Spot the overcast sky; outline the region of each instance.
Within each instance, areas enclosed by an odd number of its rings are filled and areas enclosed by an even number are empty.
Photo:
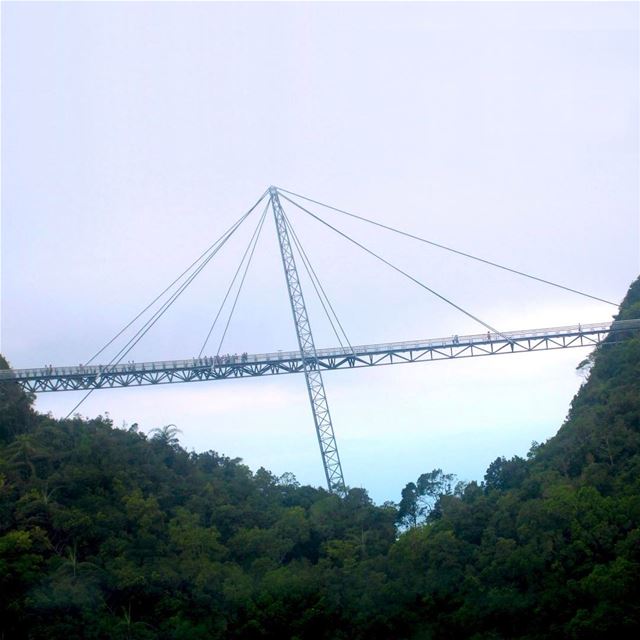
[[[2,3],[2,352],[15,367],[84,363],[273,184],[449,245],[618,302],[639,271],[638,3],[339,4]],[[325,383],[347,484],[367,487],[375,501],[398,500],[404,484],[437,467],[467,480],[481,479],[488,464],[499,455],[524,455],[533,440],[543,441],[556,432],[581,381],[574,368],[588,352],[573,350],[327,373]],[[183,446],[198,451],[213,449],[278,474],[291,470],[301,482],[322,486],[324,476],[302,375],[95,392],[80,409],[85,416],[108,412],[116,424],[138,422],[143,430],[172,423],[181,428]],[[480,332],[483,328],[282,202],[353,344],[395,341]],[[313,210],[490,324],[506,330],[609,320],[615,308],[507,274],[317,208]],[[266,223],[222,351],[264,352],[297,348],[273,220]],[[129,357],[139,360],[188,358],[197,354],[257,220],[257,211]],[[307,282],[306,291],[318,348],[336,342]],[[36,407],[64,417],[82,395],[40,394]]]

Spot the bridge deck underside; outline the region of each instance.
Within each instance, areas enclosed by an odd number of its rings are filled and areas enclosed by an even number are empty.
[[[35,392],[68,391],[191,382],[298,373],[304,372],[304,363],[299,352],[275,353],[121,365],[114,367],[102,366],[9,370],[0,372],[0,379],[17,381],[25,390]],[[616,324],[616,328],[607,323],[528,332],[512,332],[501,334],[464,336],[418,342],[359,346],[348,349],[318,349],[316,361],[308,362],[312,369],[325,371],[406,363],[583,347],[593,347],[599,344],[610,334],[640,327],[640,320]]]

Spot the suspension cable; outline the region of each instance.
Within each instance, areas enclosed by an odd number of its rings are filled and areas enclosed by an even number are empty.
[[[108,373],[114,370],[124,358],[157,322],[204,268],[226,242],[231,234],[224,241],[197,269],[180,287],[152,316],[136,333],[129,341],[111,360],[106,366],[103,373]],[[64,419],[67,419],[76,411],[95,390],[95,387],[88,391],[85,395],[73,408]]]
[[[264,198],[268,192],[266,190],[254,205],[228,229],[193,262],[155,298],[127,324],[110,340],[85,363],[89,364],[106,349],[132,325],[179,281],[198,263],[224,239],[229,233],[233,233],[253,211]]]
[[[264,224],[269,205],[267,202],[259,224],[253,245],[242,277],[231,309],[218,347],[216,355],[219,356],[228,329],[245,280]]]
[[[335,327],[326,305],[323,300],[324,297],[339,327],[342,332],[343,336],[351,351],[354,352],[353,348],[327,295],[297,235],[283,209],[283,215],[285,223],[293,238],[294,242],[305,268],[332,328],[341,348],[345,349],[338,332]]]
[[[118,358],[118,363],[140,340],[173,304],[219,251],[233,234],[238,227],[228,232],[221,242],[215,249],[180,286],[177,291],[173,293],[138,331],[111,361],[108,366],[112,364],[114,360]]]
[[[426,239],[367,218],[346,211],[293,192],[280,188],[277,189],[282,193],[286,193],[351,217],[413,239],[483,263],[527,278],[583,296],[601,302],[618,307],[618,304],[584,292],[511,268],[491,261]]]
[[[136,345],[156,323],[173,304],[226,243],[244,220],[251,213],[266,194],[266,191],[258,202],[237,222],[223,234],[223,236],[213,245],[217,244],[213,250],[187,279],[151,317],[136,333],[127,343],[111,360],[104,369],[104,374],[112,371]],[[64,418],[66,420],[76,411],[95,390],[93,386],[71,410]]]
[[[255,237],[258,234],[267,211],[269,205],[269,201],[267,201],[265,208],[254,231],[230,284],[227,290],[220,306],[198,355],[198,359],[201,357],[208,342],[229,295],[237,278]]]
[[[305,257],[301,245],[298,240],[291,224],[285,215],[283,209],[283,217],[285,221],[285,224],[292,236],[299,255],[320,302],[341,348],[344,349],[344,346],[340,336],[334,325],[333,321],[317,285],[312,274],[312,267]]]
[[[360,243],[300,205],[287,197],[282,193],[282,197],[317,220],[371,255],[431,293],[459,311],[466,315],[494,333],[499,335],[507,341],[513,343],[512,339],[505,335],[489,324],[469,312],[429,287],[406,272],[385,259],[383,257],[369,249]]]

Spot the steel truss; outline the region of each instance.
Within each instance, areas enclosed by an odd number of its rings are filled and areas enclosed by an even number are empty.
[[[482,334],[417,341],[355,346],[350,348],[317,349],[315,362],[318,372],[395,364],[543,351],[581,347],[594,347],[600,344],[609,336],[608,343],[612,344],[629,332],[640,330],[640,320],[628,320],[611,323],[604,323],[522,331],[503,332],[502,336]],[[129,387],[134,386],[221,380],[272,375],[304,373],[304,363],[299,351],[260,354],[126,364],[109,367],[100,365],[80,367],[59,367],[32,369],[12,369],[0,371],[0,380],[17,382],[27,391],[35,393]]]
[[[345,487],[343,474],[322,377],[305,303],[289,238],[286,222],[276,187],[270,187],[269,194],[275,220],[282,259],[300,352],[299,356],[301,369],[304,373],[319,444],[327,483],[329,490],[344,495]]]

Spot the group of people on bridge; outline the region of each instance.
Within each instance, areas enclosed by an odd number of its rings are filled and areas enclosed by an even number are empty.
[[[126,363],[109,365],[94,365],[92,370],[81,363],[77,366],[77,371],[91,373],[104,373],[102,372],[114,373],[120,371],[130,372],[152,370],[156,370],[158,364],[160,369],[165,368],[168,363],[151,363],[145,366],[145,363],[136,364],[132,359]],[[246,351],[239,355],[238,353],[196,358],[194,357],[190,362],[195,366],[208,367],[229,364],[234,364],[239,362],[244,363],[248,361],[248,354]],[[72,373],[72,368],[68,368],[68,372],[63,368],[55,368],[50,364],[43,367],[47,374],[52,375],[54,373]]]
[[[458,335],[457,334],[453,336],[451,340],[452,344],[456,345],[460,344],[460,340]],[[487,341],[492,341],[492,336],[491,332],[487,332],[486,337]]]
[[[194,366],[213,366],[225,364],[231,364],[239,362],[243,363],[248,361],[248,352],[244,352],[239,355],[237,353],[231,354],[220,355],[205,357],[193,358],[193,362]]]

